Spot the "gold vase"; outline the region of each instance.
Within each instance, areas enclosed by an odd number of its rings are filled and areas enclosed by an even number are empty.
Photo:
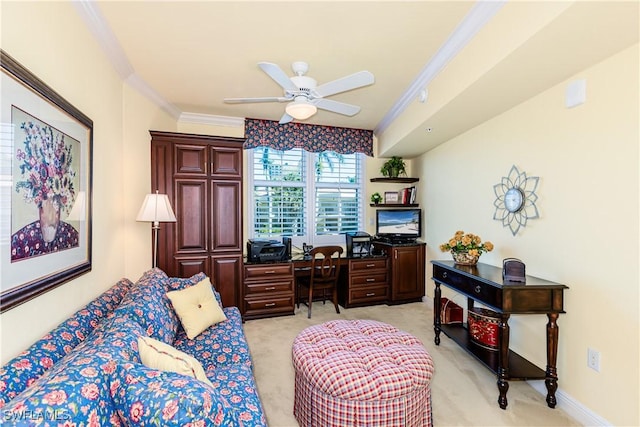
[[[58,204],[51,199],[46,199],[42,201],[39,211],[40,229],[43,241],[47,243],[52,242],[55,238],[60,219],[60,210]]]
[[[459,252],[451,251],[451,253],[455,263],[459,265],[465,265],[469,266],[476,265],[479,259],[479,255],[474,255],[476,256],[471,255],[466,251]]]

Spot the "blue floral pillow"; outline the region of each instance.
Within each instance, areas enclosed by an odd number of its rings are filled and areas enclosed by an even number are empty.
[[[219,426],[238,425],[235,411],[228,402],[211,387],[203,382],[190,377],[171,372],[166,372],[152,369],[138,363],[123,363],[117,365],[109,377],[111,396],[122,423],[129,426],[140,425],[182,426],[186,425]]]
[[[120,305],[114,312],[113,316],[129,316],[137,321],[146,330],[147,335],[169,344],[173,343],[178,327],[179,321],[166,295],[167,277],[165,273],[156,268],[145,273],[128,292]]]

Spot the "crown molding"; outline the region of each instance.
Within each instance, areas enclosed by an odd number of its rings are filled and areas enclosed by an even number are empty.
[[[94,36],[105,53],[116,71],[122,79],[166,112],[176,119],[180,116],[181,111],[161,96],[142,79],[136,73],[129,61],[125,53],[111,29],[104,18],[96,2],[89,0],[79,0],[72,3],[90,31]]]
[[[214,115],[184,112],[179,115],[179,122],[188,123],[230,127],[239,128],[244,128],[244,123],[245,119],[240,117],[235,117]]]
[[[469,42],[476,34],[505,4],[507,0],[498,0],[496,1],[477,1],[469,12],[453,31],[445,42],[424,67],[409,87],[379,123],[373,132],[377,135],[385,131],[420,93],[442,70]]]

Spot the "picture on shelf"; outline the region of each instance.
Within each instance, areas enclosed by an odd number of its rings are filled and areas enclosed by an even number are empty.
[[[384,195],[384,200],[385,204],[397,204],[399,199],[399,195],[398,192],[385,192]]]

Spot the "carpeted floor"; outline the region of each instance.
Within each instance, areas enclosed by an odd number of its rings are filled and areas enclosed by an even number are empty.
[[[511,380],[507,396],[509,405],[506,410],[500,409],[497,403],[498,392],[496,384],[496,376],[442,333],[440,346],[434,345],[433,318],[432,310],[424,303],[416,303],[393,306],[382,305],[362,308],[341,309],[341,314],[336,314],[333,305],[315,302],[311,319],[307,319],[307,308],[302,305],[293,316],[246,321],[244,327],[254,361],[254,370],[261,399],[271,427],[294,427],[298,425],[293,415],[294,372],[291,360],[291,349],[295,336],[306,327],[334,319],[371,319],[391,324],[419,338],[434,360],[435,372],[432,382],[433,417],[435,426],[575,426],[580,425],[559,408],[553,409],[548,408],[544,397],[525,382]]]

